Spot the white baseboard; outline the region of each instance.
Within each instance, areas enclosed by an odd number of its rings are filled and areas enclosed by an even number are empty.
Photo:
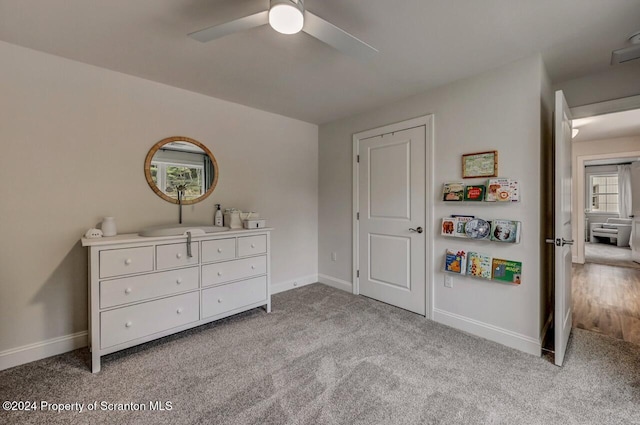
[[[353,289],[352,283],[347,281],[326,275],[322,274],[318,274],[318,281],[329,286],[352,293]]]
[[[276,283],[272,283],[270,289],[272,295],[289,290],[297,288],[318,282],[318,275],[314,274],[314,275],[305,276],[294,279],[288,281]]]
[[[536,356],[541,356],[541,343],[539,339],[533,338],[473,319],[442,310],[434,309],[433,311],[434,321],[438,322],[469,333]]]
[[[87,339],[88,335],[87,330],[73,334],[59,337],[7,350],[0,352],[0,370],[2,370],[52,356],[62,354],[88,345]]]

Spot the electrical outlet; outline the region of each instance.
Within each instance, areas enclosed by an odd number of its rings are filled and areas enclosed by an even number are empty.
[[[444,286],[449,288],[453,288],[453,277],[451,276],[445,275],[444,280]]]
[[[337,252],[332,252],[331,255],[331,260],[335,262],[336,260],[337,262]]]

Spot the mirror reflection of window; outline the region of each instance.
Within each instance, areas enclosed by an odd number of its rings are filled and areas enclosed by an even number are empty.
[[[195,145],[179,142],[174,142],[166,145],[157,151],[152,160],[150,170],[154,183],[168,196],[174,199],[178,198],[177,187],[182,185],[186,187],[183,200],[190,200],[198,198],[208,190],[212,180],[206,175],[212,175],[211,162],[207,154]]]

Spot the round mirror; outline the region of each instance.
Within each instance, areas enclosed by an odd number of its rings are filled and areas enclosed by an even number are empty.
[[[193,139],[178,136],[164,139],[155,144],[146,156],[144,168],[146,180],[153,191],[159,196],[169,202],[177,204],[193,204],[203,200],[209,196],[216,186],[219,172],[216,160],[210,150],[203,144]]]

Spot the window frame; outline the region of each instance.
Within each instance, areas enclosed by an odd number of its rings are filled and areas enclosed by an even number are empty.
[[[619,214],[619,194],[618,185],[616,184],[616,192],[594,192],[594,184],[593,182],[594,178],[603,178],[618,177],[618,172],[601,172],[597,173],[590,174],[588,179],[589,181],[588,212],[592,214]],[[618,202],[615,203],[616,207],[615,211],[594,210],[594,200],[599,196],[609,196],[614,194],[617,198]],[[611,204],[605,201],[605,205],[609,205]]]

